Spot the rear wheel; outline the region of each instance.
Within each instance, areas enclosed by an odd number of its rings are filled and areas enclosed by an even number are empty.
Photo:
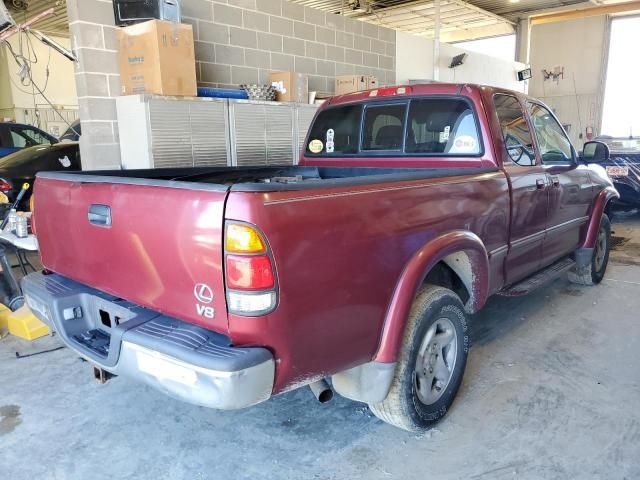
[[[436,286],[429,285],[422,288],[414,301],[407,324],[393,382],[386,398],[382,402],[368,405],[373,413],[382,420],[397,427],[410,431],[421,431],[429,428],[445,415],[453,401],[461,384],[466,363],[469,345],[466,319],[462,303],[457,295],[448,289]]]
[[[592,257],[590,264],[579,267],[575,267],[569,274],[569,280],[574,283],[585,285],[593,285],[601,282],[605,274],[608,263],[611,241],[611,229],[609,217],[603,213],[601,220]]]

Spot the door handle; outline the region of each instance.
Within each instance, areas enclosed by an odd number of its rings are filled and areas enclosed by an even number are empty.
[[[560,186],[560,182],[559,177],[555,176],[551,176],[550,179],[551,177],[552,186],[557,188]]]
[[[97,226],[108,227],[112,226],[111,212],[111,208],[107,205],[97,204],[93,204],[89,206],[88,215],[88,221],[92,224]]]
[[[546,187],[546,183],[544,179],[536,179],[536,188],[539,190],[541,190],[545,188]]]

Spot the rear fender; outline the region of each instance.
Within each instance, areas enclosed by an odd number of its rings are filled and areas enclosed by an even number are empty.
[[[405,267],[395,289],[387,311],[379,346],[373,360],[377,362],[390,363],[396,361],[401,344],[410,310],[418,290],[433,267],[439,262],[443,261],[459,276],[467,289],[470,296],[465,308],[469,313],[477,311],[484,305],[488,296],[489,270],[487,251],[480,238],[471,232],[461,230],[449,232],[430,241],[421,247],[413,256]]]
[[[607,186],[600,192],[594,201],[591,216],[586,235],[582,248],[587,249],[593,249],[594,247],[602,215],[609,201],[620,198],[620,196],[616,189],[612,186]]]

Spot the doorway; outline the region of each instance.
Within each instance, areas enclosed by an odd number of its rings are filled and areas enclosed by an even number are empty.
[[[640,65],[637,61],[636,47],[640,44],[640,16],[614,18],[611,24],[610,41],[604,99],[603,116],[601,134],[616,137],[623,137],[640,136],[640,97],[637,93],[637,84],[640,77]]]

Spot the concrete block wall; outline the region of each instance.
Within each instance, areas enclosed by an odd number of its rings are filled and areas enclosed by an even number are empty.
[[[120,92],[120,79],[117,55],[113,8],[111,0],[68,0],[67,5],[72,46],[79,59],[76,65],[75,76],[82,129],[80,145],[83,169],[120,169],[120,153],[115,102],[115,98]]]
[[[236,86],[243,83],[267,83],[270,71],[295,71],[308,74],[310,90],[333,94],[335,75],[364,74],[377,76],[381,85],[395,83],[396,31],[306,7],[283,0],[182,0],[184,22],[193,25],[198,81],[201,86]],[[115,101],[121,90],[118,65],[112,0],[67,0],[72,46],[79,58],[75,73],[81,121],[83,130],[80,145],[83,169],[120,168],[120,154]]]
[[[194,29],[198,79],[202,86],[236,86],[243,83],[267,83],[271,71],[295,71],[309,75],[309,89],[333,94],[336,75],[359,74],[376,75],[382,85],[395,83],[396,31],[281,0],[183,0],[183,22],[192,24]]]

